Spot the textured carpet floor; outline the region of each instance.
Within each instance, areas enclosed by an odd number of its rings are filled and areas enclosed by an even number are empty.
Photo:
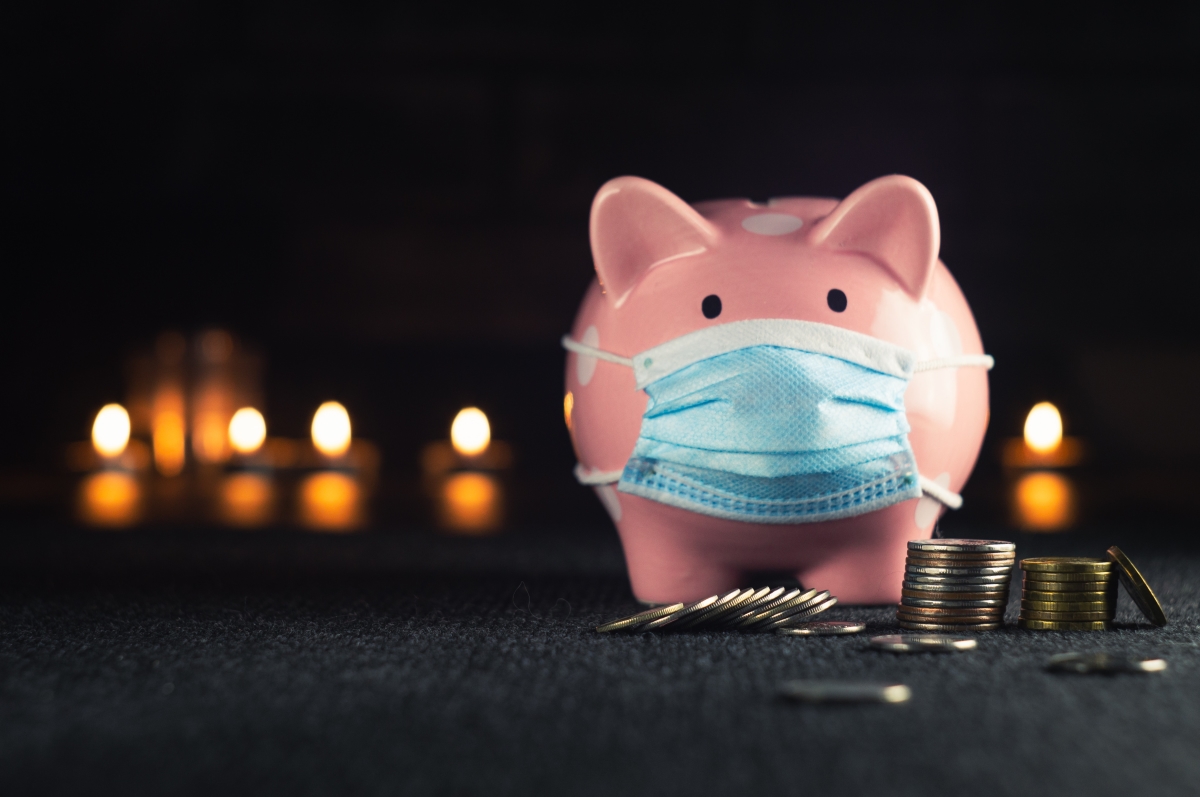
[[[728,633],[604,636],[592,632],[596,623],[635,610],[612,535],[514,536],[486,541],[443,540],[425,535],[371,535],[354,539],[210,537],[64,537],[12,545],[0,571],[0,778],[4,794],[757,794],[1190,795],[1200,793],[1200,550],[1128,534],[1018,540],[1020,556],[1058,552],[1100,555],[1108,543],[1121,542],[1163,598],[1172,625],[1152,630],[1122,595],[1117,632],[1084,634],[1030,633],[1011,629],[979,635],[979,650],[964,654],[900,656],[867,650],[867,637],[797,639]],[[799,706],[775,697],[780,680],[807,677],[903,682],[913,688],[912,702],[893,706]],[[1053,652],[1102,650],[1166,657],[1171,669],[1160,675],[1103,677],[1049,674],[1042,665]],[[866,619],[874,632],[894,631],[891,608],[836,608],[830,616]]]

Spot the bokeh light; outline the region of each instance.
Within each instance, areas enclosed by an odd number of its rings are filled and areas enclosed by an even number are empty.
[[[271,479],[266,475],[254,473],[236,473],[225,478],[221,484],[219,509],[221,520],[230,525],[242,527],[252,527],[264,525],[272,519],[274,500],[274,491]]]
[[[129,473],[108,470],[90,474],[81,483],[78,511],[81,519],[87,524],[105,527],[123,527],[131,525],[139,519],[141,506],[141,490],[137,479]]]
[[[130,417],[125,408],[119,404],[107,404],[97,413],[92,429],[92,440],[94,448],[101,456],[110,458],[118,456],[123,453],[129,442],[131,429]]]
[[[1026,445],[1033,451],[1040,454],[1048,454],[1058,449],[1063,440],[1063,428],[1061,416],[1056,406],[1049,402],[1042,402],[1035,405],[1030,411],[1026,419],[1024,427],[1024,437]]]
[[[302,525],[312,529],[324,531],[346,531],[359,527],[363,521],[362,494],[359,484],[352,476],[337,472],[319,472],[308,477],[300,484],[300,495],[299,518]]]
[[[229,441],[236,452],[246,455],[253,454],[261,448],[266,438],[266,426],[264,417],[258,410],[252,407],[243,407],[236,411],[230,421],[228,429]]]
[[[481,410],[475,407],[469,407],[461,410],[455,417],[451,427],[451,442],[456,451],[463,456],[475,456],[484,452],[489,446],[491,439],[490,425],[486,414]]]
[[[1047,471],[1034,471],[1021,477],[1015,486],[1015,510],[1017,525],[1027,530],[1044,532],[1061,530],[1071,525],[1075,518],[1075,497],[1073,487],[1069,479],[1059,473]]]
[[[313,444],[321,453],[329,457],[339,457],[346,453],[351,443],[351,423],[348,413],[343,405],[335,401],[322,403],[314,415],[311,428]]]
[[[491,475],[475,472],[462,472],[451,476],[442,484],[440,507],[440,525],[450,530],[475,534],[486,533],[499,527],[502,516],[501,495],[500,486]]]

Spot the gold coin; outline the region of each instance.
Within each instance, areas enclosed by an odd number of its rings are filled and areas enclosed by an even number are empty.
[[[1022,599],[1020,608],[1041,611],[1057,612],[1062,611],[1070,612],[1085,611],[1114,611],[1115,607],[1113,603],[1103,601],[1083,602],[1065,602],[1035,601]]]
[[[1027,589],[1022,591],[1021,596],[1023,600],[1054,602],[1100,602],[1113,603],[1111,594],[1104,592],[1054,592],[1032,591]]]
[[[1160,602],[1140,572],[1128,557],[1115,545],[1107,550],[1108,557],[1117,565],[1121,583],[1147,619],[1155,626],[1160,627],[1167,625],[1167,618]]]
[[[1020,568],[1027,571],[1036,572],[1067,573],[1103,573],[1111,571],[1114,563],[1106,559],[1082,557],[1038,557],[1020,560]]]
[[[1071,582],[1041,581],[1025,577],[1022,583],[1023,588],[1027,590],[1050,592],[1111,592],[1118,582],[1115,578],[1108,581],[1077,581]]]
[[[969,616],[980,615],[993,615],[997,613],[1004,614],[1004,606],[912,606],[905,604],[900,604],[895,611],[909,612],[913,615],[936,615],[944,617],[951,615],[965,615]]]
[[[1083,621],[1079,622],[1034,620],[1030,619],[1018,619],[1018,626],[1025,629],[1034,630],[1079,631],[1093,631],[1108,630],[1112,627],[1108,621]]]
[[[971,625],[964,624],[928,623],[921,623],[905,621],[899,621],[898,624],[902,629],[920,631],[955,632],[986,631],[999,629],[1003,625],[999,622],[982,623]]]
[[[1109,621],[1113,619],[1112,613],[1103,611],[1087,612],[1082,611],[1074,612],[1050,612],[1022,609],[1018,619],[1050,621],[1065,621],[1069,622],[1086,621]]]
[[[1116,580],[1117,576],[1115,572],[1059,572],[1031,571],[1025,570],[1024,575],[1024,580],[1029,581],[1071,583],[1076,582],[1099,582],[1107,584],[1112,583]]]
[[[944,600],[948,601],[965,600],[1007,600],[1007,590],[999,591],[983,591],[965,590],[961,592],[949,592],[917,590],[904,588],[901,596],[929,600]]]
[[[643,624],[674,614],[684,608],[684,603],[676,603],[671,605],[653,608],[628,617],[608,622],[596,627],[596,632],[605,633],[635,628]]]

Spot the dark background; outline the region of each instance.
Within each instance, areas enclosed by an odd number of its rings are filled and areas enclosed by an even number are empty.
[[[267,355],[266,413],[272,433],[303,437],[314,405],[334,396],[351,408],[358,433],[380,443],[386,470],[402,481],[415,476],[420,445],[443,435],[457,408],[474,402],[490,413],[496,436],[513,442],[523,477],[544,477],[601,523],[588,492],[571,487],[571,450],[561,422],[561,336],[591,276],[586,217],[595,189],[612,176],[634,173],[660,182],[687,200],[801,194],[840,197],[883,173],[906,173],[927,184],[939,204],[945,260],[973,305],[987,350],[996,356],[992,429],[968,505],[993,514],[998,439],[1017,434],[1030,404],[1048,398],[1063,408],[1068,433],[1088,437],[1099,494],[1124,496],[1113,511],[1191,511],[1195,447],[1200,444],[1200,341],[1194,305],[1200,282],[1193,252],[1196,16],[1178,9],[1071,10],[925,3],[901,7],[816,3],[689,4],[681,8],[610,3],[585,10],[554,4],[130,3],[95,8],[29,7],[11,17],[6,167],[5,306],[0,321],[5,376],[0,405],[0,467],[12,478],[61,471],[63,444],[85,439],[97,406],[124,397],[124,360],[164,329],[228,328]]]

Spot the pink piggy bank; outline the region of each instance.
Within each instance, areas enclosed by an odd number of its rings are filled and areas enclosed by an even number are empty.
[[[871,181],[843,200],[789,196],[760,205],[740,198],[689,205],[657,184],[637,177],[617,177],[600,188],[591,210],[590,235],[597,277],[584,299],[571,333],[562,340],[567,353],[565,411],[577,458],[576,478],[594,489],[618,528],[635,597],[646,603],[691,601],[739,587],[756,571],[790,572],[805,586],[829,590],[844,603],[871,604],[899,601],[907,540],[929,537],[941,512],[961,504],[959,493],[976,460],[988,420],[987,357],[966,299],[938,256],[940,231],[936,206],[927,188],[911,178],[894,175]]]

